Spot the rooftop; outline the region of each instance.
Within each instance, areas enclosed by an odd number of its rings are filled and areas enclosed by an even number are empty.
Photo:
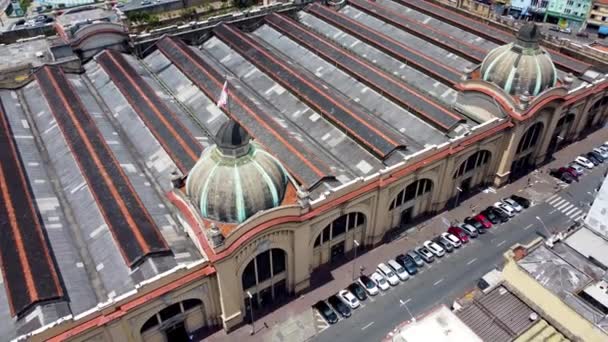
[[[5,45],[0,45],[0,70],[10,68],[31,64],[35,68],[53,60],[49,50],[50,45],[50,41],[44,37],[40,37],[26,41]]]
[[[608,218],[608,176],[603,182],[597,193],[592,205],[585,219],[585,226],[606,239],[608,239]]]
[[[484,341],[451,311],[446,306],[442,305],[423,317],[413,322],[411,321],[399,328],[392,337],[392,342],[424,342],[428,341],[439,342],[465,341],[469,342]]]

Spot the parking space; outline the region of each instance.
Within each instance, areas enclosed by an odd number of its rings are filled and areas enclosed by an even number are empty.
[[[550,170],[550,175],[556,178],[559,187],[563,188],[567,188],[569,184],[580,181],[580,178],[591,172],[595,168],[608,161],[608,142],[606,142],[599,146],[595,147],[591,150],[578,156],[571,162],[565,165]]]

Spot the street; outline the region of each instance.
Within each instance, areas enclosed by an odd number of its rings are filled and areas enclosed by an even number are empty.
[[[548,229],[553,232],[566,229],[577,219],[582,218],[594,196],[593,192],[602,179],[607,166],[600,165],[583,176],[580,182],[569,185],[540,203],[536,203],[506,223],[491,228],[488,234],[482,235],[465,246],[429,265],[425,265],[419,274],[379,295],[364,302],[365,306],[354,311],[352,316],[328,327],[312,339],[316,341],[380,341],[394,328],[400,323],[410,319],[407,309],[415,316],[423,314],[441,303],[451,306],[452,301],[474,287],[481,276],[501,264],[503,253],[515,243],[525,243],[541,235],[546,235],[544,227],[536,217],[540,217]]]

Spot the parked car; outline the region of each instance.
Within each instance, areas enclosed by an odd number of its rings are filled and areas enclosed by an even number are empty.
[[[365,275],[363,275],[359,277],[358,282],[365,290],[370,296],[374,296],[378,294],[379,290],[375,281],[374,281],[369,277]]]
[[[531,204],[531,202],[527,199],[521,196],[516,195],[512,195],[510,198],[525,209],[529,208]]]
[[[589,159],[597,165],[598,165],[604,162],[605,161],[605,157],[604,159],[601,154],[595,151],[591,151],[587,153],[588,160]],[[597,162],[597,164],[593,161],[594,158]]]
[[[412,250],[407,253],[406,256],[410,257],[415,263],[417,267],[423,267],[424,265],[424,261],[416,251]]]
[[[496,202],[494,205],[495,208],[502,211],[510,217],[516,216],[515,215],[515,210],[509,205],[502,202]]]
[[[476,229],[479,230],[484,229],[483,224],[477,220],[472,217],[466,217],[463,222],[472,226]]]
[[[600,155],[604,160],[608,159],[608,149],[596,148],[594,148],[592,152],[594,152]]]
[[[405,267],[396,261],[392,259],[387,261],[387,263],[390,268],[397,276],[401,281],[405,281],[409,278],[409,274],[405,268]]]
[[[515,212],[519,213],[520,212],[523,210],[523,207],[518,203],[512,199],[510,198],[504,198],[500,201],[503,203],[508,205],[515,210]]]
[[[481,213],[477,215],[473,217],[473,218],[482,224],[484,228],[490,228],[492,227],[492,223],[482,214]]]
[[[390,286],[386,278],[377,271],[373,273],[370,277],[377,285],[382,291],[387,291],[390,287]]]
[[[377,267],[377,271],[388,281],[390,285],[395,286],[400,283],[399,282],[399,278],[392,269],[385,264],[384,263],[380,263]]]
[[[577,177],[579,177],[584,174],[583,173],[584,169],[579,164],[572,162],[574,163],[570,163],[567,167],[568,167],[572,169],[576,171]]]
[[[415,262],[409,255],[399,254],[399,255],[395,257],[395,261],[401,265],[407,272],[409,275],[413,275],[417,273],[417,266]]]
[[[477,234],[481,234],[485,233],[485,230],[481,230],[481,231],[478,230],[473,226],[469,224],[465,223],[464,223],[459,226],[459,227],[465,231],[471,238],[475,238],[479,235]]]
[[[351,309],[336,295],[331,295],[327,300],[327,301],[334,310],[339,313],[342,317],[347,318],[351,316]]]
[[[416,253],[426,262],[428,263],[432,263],[434,260],[434,256],[429,250],[424,247],[420,247],[416,249]]]
[[[455,248],[460,248],[462,244],[461,240],[456,236],[452,234],[448,233],[442,233],[441,236],[444,240],[448,242]],[[463,233],[465,236],[467,235]]]
[[[495,211],[493,210],[488,210],[487,208],[480,212],[483,215],[494,225],[501,223],[502,221],[501,217],[497,215]]]
[[[580,31],[576,33],[576,36],[585,38],[589,38],[589,33],[584,31]]]
[[[436,256],[438,257],[442,257],[445,255],[445,251],[441,246],[434,242],[429,240],[428,240],[423,243],[424,247],[425,247]]]
[[[356,296],[359,301],[362,301],[367,299],[367,295],[365,290],[363,286],[362,286],[357,282],[353,283],[351,283],[347,288],[352,294]]]
[[[578,173],[575,169],[568,166],[564,167],[560,167],[558,170],[558,172],[563,173],[567,173],[571,175],[576,181],[580,180],[578,179],[579,175]]]
[[[334,324],[338,322],[338,317],[337,315],[330,307],[325,301],[318,301],[317,303],[312,306],[320,313],[320,315],[330,324]]]
[[[583,156],[578,156],[577,158],[576,156],[575,162],[583,167],[587,168],[588,169],[593,169],[594,165],[590,160]]]
[[[352,309],[359,308],[360,304],[359,300],[349,291],[345,289],[346,290],[340,290],[338,293],[338,297],[347,305]]]
[[[485,209],[488,211],[490,211],[500,218],[501,222],[507,222],[510,218],[510,216],[501,210],[500,210],[493,206],[491,206]]]
[[[437,244],[442,248],[448,253],[452,253],[454,249],[454,248],[450,242],[448,241],[444,241],[444,239],[440,236],[434,237],[431,241]]]
[[[447,232],[457,237],[462,243],[466,243],[469,241],[469,237],[467,233],[461,228],[456,226],[452,226],[448,228]]]

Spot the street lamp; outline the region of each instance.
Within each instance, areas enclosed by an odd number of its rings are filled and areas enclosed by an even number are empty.
[[[250,333],[250,335],[254,335],[255,333],[255,322],[253,308],[253,297],[249,290],[248,292],[247,290],[247,295],[249,299],[250,307],[250,312],[252,324],[252,329]]]
[[[399,299],[400,303],[400,305],[405,307],[407,311],[411,318],[411,320],[414,324],[416,321],[416,319],[412,314],[408,307],[406,302],[405,302],[401,299]]]
[[[353,263],[352,274],[352,280],[356,279],[355,278],[355,263],[357,255],[357,248],[359,245],[358,241],[357,240],[353,240],[354,248],[354,255],[352,265]]]
[[[548,239],[550,238],[552,234],[551,233],[546,226],[543,220],[538,216],[534,217],[540,222],[548,235],[547,237]]]
[[[459,205],[460,195],[463,191],[460,187],[456,187],[457,193],[455,208],[456,207]]]

